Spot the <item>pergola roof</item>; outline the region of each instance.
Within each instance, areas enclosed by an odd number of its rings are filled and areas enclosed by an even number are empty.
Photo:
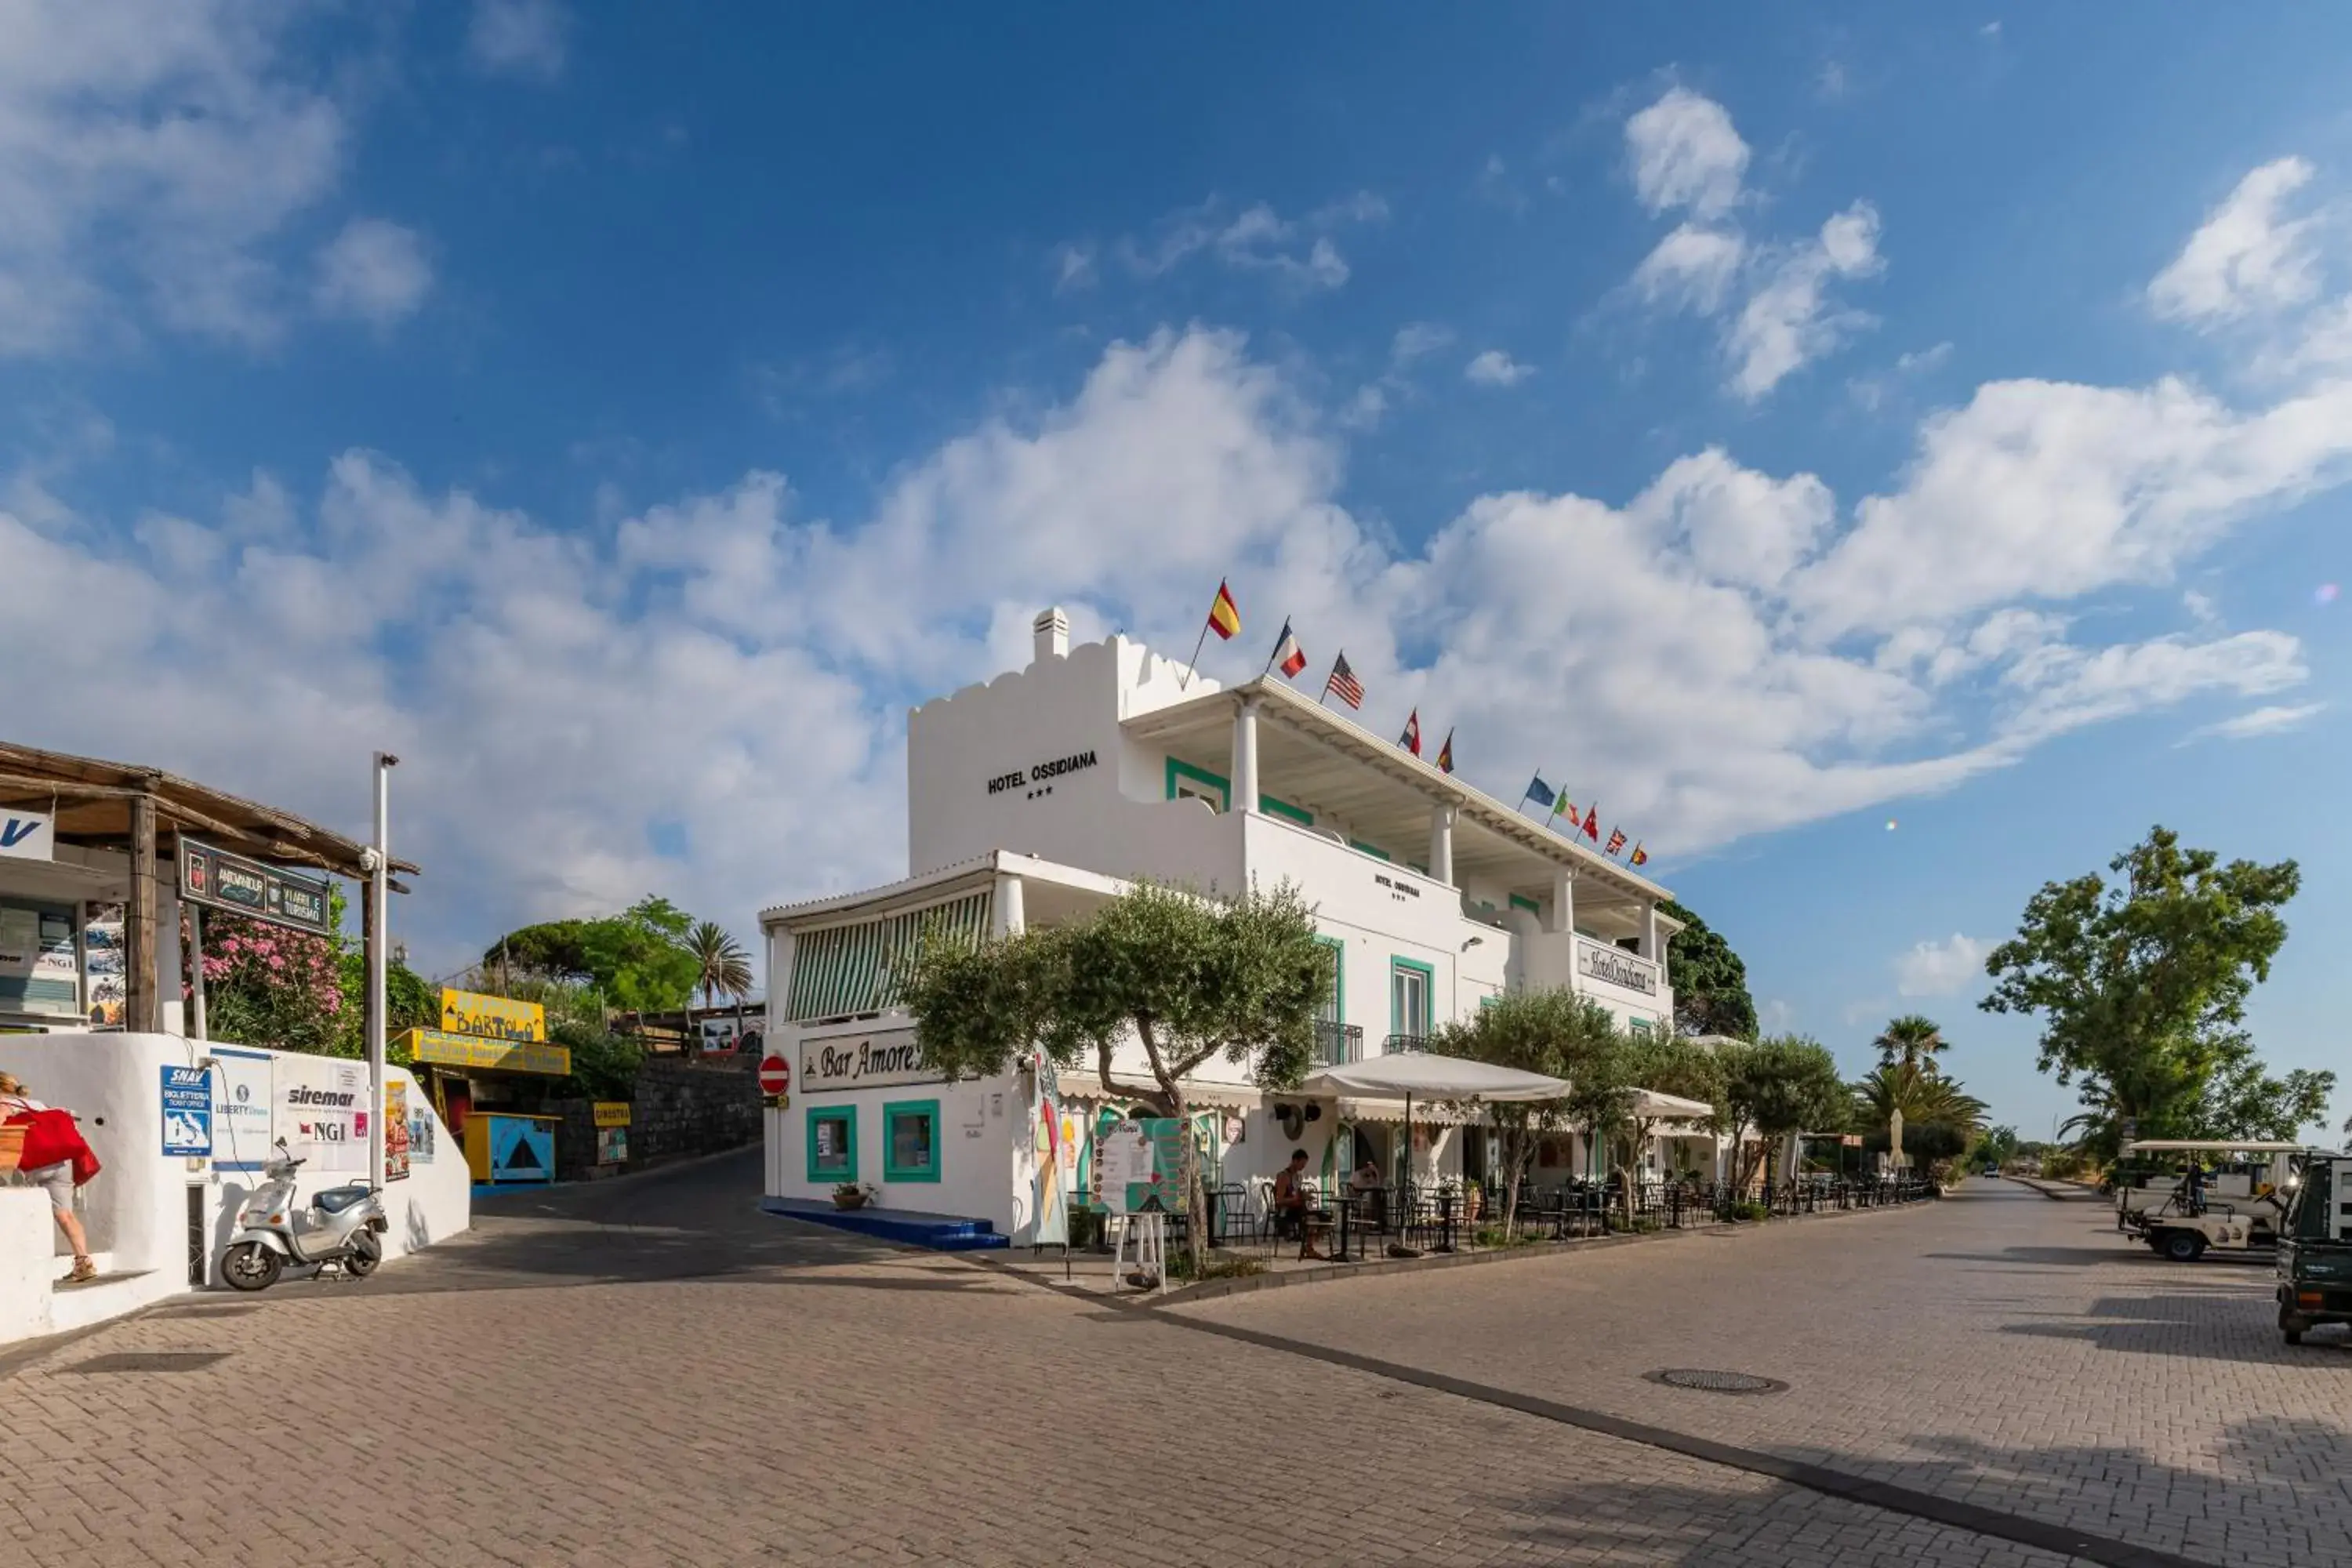
[[[131,837],[131,801],[143,795],[153,798],[159,836],[184,832],[219,847],[261,859],[308,866],[346,878],[364,878],[364,846],[289,813],[213,789],[158,770],[0,742],[0,804],[53,813],[58,842],[127,848]],[[421,868],[395,859],[393,868],[415,874]]]
[[[1535,885],[1549,874],[1538,861],[1569,866],[1578,878],[1580,901],[1643,902],[1671,899],[1669,890],[1565,834],[1528,816],[1276,680],[1263,677],[1238,687],[1213,691],[1126,721],[1122,728],[1184,762],[1224,773],[1231,769],[1232,719],[1244,698],[1257,699],[1259,776],[1262,791],[1346,824],[1354,837],[1415,860],[1429,839],[1429,807],[1439,803],[1456,806],[1453,855],[1457,881],[1473,875]]]

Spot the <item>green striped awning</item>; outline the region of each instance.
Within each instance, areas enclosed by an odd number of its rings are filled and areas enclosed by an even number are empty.
[[[895,1003],[894,964],[913,952],[919,934],[935,926],[955,941],[977,942],[989,933],[992,912],[992,890],[984,889],[951,900],[871,921],[795,933],[785,1019],[798,1022],[885,1010]]]

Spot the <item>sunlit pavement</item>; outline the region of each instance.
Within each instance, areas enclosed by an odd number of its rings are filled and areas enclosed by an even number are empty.
[[[1965,1500],[1999,1520],[2090,1532],[2108,1563],[2133,1542],[2219,1564],[2352,1561],[2352,1352],[2279,1345],[2260,1270],[2162,1264],[2114,1240],[2099,1210],[1980,1182],[1939,1205],[1465,1269],[1265,1291],[1154,1316],[1069,1299],[962,1259],[900,1252],[757,1214],[757,1153],[625,1182],[498,1201],[471,1236],[365,1282],[193,1299],[58,1347],[1,1376],[0,1538],[42,1568],[115,1563],[1451,1563],[2053,1564],[2015,1529],[1964,1530],[1902,1500]],[[1750,1371],[1789,1386],[1738,1397],[1663,1388],[1642,1374],[1669,1366]],[[1887,1509],[1758,1471],[1780,1461],[1896,1485]],[[1724,1463],[1576,1426],[1570,1410],[1726,1445]],[[1516,1391],[1556,1404],[1552,1416],[1496,1402]],[[1332,1363],[1332,1355],[1392,1362],[1400,1375]]]

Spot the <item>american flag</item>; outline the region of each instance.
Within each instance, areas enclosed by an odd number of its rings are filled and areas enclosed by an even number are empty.
[[[1360,710],[1364,695],[1363,689],[1341,652],[1337,658],[1325,689],[1325,695],[1337,695],[1352,710]]]

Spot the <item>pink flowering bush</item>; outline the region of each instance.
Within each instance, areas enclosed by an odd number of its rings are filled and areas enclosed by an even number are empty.
[[[208,910],[205,921],[203,966],[206,992],[208,1033],[215,1039],[326,1055],[357,1055],[356,1007],[346,1005],[340,942]]]

